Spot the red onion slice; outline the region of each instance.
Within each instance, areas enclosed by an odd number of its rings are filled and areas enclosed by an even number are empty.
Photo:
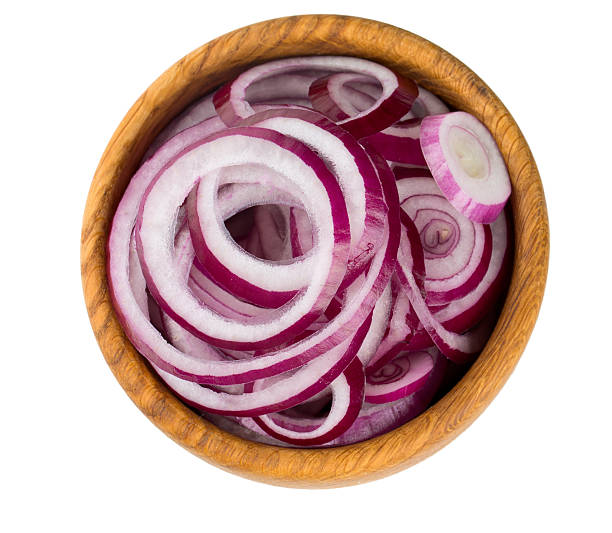
[[[385,161],[373,154],[373,161],[379,173],[385,201],[388,207],[383,243],[374,255],[363,281],[335,318],[314,334],[291,347],[252,361],[236,361],[229,369],[211,365],[208,369],[209,374],[190,377],[202,382],[225,384],[245,382],[291,370],[312,360],[329,350],[329,346],[335,346],[353,332],[369,315],[378,301],[389,281],[394,269],[400,232],[399,227],[399,203],[394,178]]]
[[[461,298],[455,300],[444,306],[436,307],[430,306],[433,315],[447,330],[458,333],[465,332],[484,320],[494,310],[507,284],[511,272],[512,254],[512,247],[511,228],[508,215],[503,211],[491,226],[493,245],[493,253],[487,271],[480,284],[472,291]],[[409,349],[419,349],[429,346],[431,342],[429,335],[424,329],[416,331],[409,344]]]
[[[401,352],[387,364],[367,376],[365,392],[365,401],[371,403],[388,403],[405,397],[415,392],[425,384],[434,366],[434,361],[432,355],[426,351],[415,351],[413,352]]]
[[[511,192],[511,184],[504,160],[494,139],[488,129],[476,117],[464,112],[453,112],[447,114],[424,117],[421,127],[421,146],[426,160],[434,178],[443,193],[452,205],[471,220],[483,223],[493,222],[502,210]]]
[[[322,70],[330,72],[352,72],[371,77],[382,86],[381,96],[371,108],[350,118],[338,122],[341,126],[358,138],[368,135],[394,123],[397,119],[409,111],[418,91],[413,81],[400,78],[390,70],[383,66],[361,58],[338,56],[313,56],[282,59],[253,67],[237,76],[233,81],[225,85],[215,93],[213,100],[219,116],[230,126],[236,125],[243,119],[253,114],[253,110],[246,99],[246,91],[253,83],[275,75],[297,73],[312,70]]]
[[[146,162],[132,178],[117,208],[110,231],[107,251],[108,257],[107,266],[111,299],[124,330],[136,348],[144,355],[160,365],[164,365],[164,359],[157,353],[166,351],[168,360],[174,357],[185,358],[182,354],[168,344],[156,328],[150,323],[148,314],[139,304],[140,297],[134,294],[130,280],[130,273],[135,268],[130,269],[130,243],[138,212],[140,201],[151,181],[170,159],[193,142],[198,139],[225,128],[225,124],[216,116],[174,137],[160,148],[151,159]]]
[[[152,298],[147,293],[141,268],[140,262],[130,262],[129,278],[132,291],[144,315],[150,319],[152,324],[177,348],[186,354],[198,358],[214,361],[224,361],[228,359],[219,351],[215,350],[205,343],[185,330],[160,309]],[[186,266],[193,260],[194,252],[188,229],[184,227],[177,235],[175,241],[175,258],[178,271],[185,277],[188,273]],[[233,393],[241,392],[242,385],[226,387],[225,392]],[[135,251],[135,242],[130,247]]]
[[[287,261],[293,258],[290,235],[290,207],[300,208],[301,204],[294,199],[292,195],[276,187],[263,185],[259,183],[232,183],[222,187],[218,193],[218,212],[232,238],[247,251],[259,258],[274,261]],[[260,246],[259,255],[249,248],[248,243],[253,236],[257,237]],[[240,168],[233,167],[236,172],[241,172]]]
[[[426,302],[430,305],[441,305],[464,296],[476,288],[483,278],[487,270],[491,259],[493,247],[491,229],[487,226],[473,222],[456,211],[446,200],[432,178],[414,178],[398,179],[397,184],[402,209],[410,216],[417,228],[424,252],[426,275],[424,287],[426,294]]]
[[[289,192],[290,185],[283,182],[283,177],[272,174],[264,169],[254,169],[253,165],[230,167],[223,174],[224,181],[231,182],[219,188],[216,206],[221,219],[225,221],[249,207],[271,205],[283,205],[301,208],[302,204]],[[266,179],[255,183],[243,182],[244,178],[255,170],[257,170],[257,176],[265,176]],[[266,182],[270,180],[273,184]]]
[[[472,360],[474,355],[480,351],[486,342],[490,332],[489,328],[485,326],[461,335],[449,331],[435,318],[425,302],[421,290],[418,285],[413,269],[419,262],[419,256],[423,252],[417,228],[409,217],[404,217],[402,222],[404,226],[401,236],[396,273],[398,279],[403,289],[406,293],[422,325],[436,345],[444,355],[453,361],[460,364]]]
[[[137,252],[135,239],[132,232],[129,247],[128,270],[128,282],[134,301],[139,309],[144,313],[148,313],[148,296],[146,290],[146,281],[142,272]]]
[[[280,75],[265,79],[250,86],[247,92],[247,100],[253,104],[259,104],[258,108],[265,106],[290,105],[297,105],[310,108],[311,104],[308,96],[309,88],[313,81],[327,74],[325,71],[314,71],[309,73]],[[148,160],[157,150],[164,143],[179,133],[208,119],[218,115],[213,102],[214,91],[202,97],[194,102],[172,120],[158,135],[150,145],[143,159]]]
[[[377,348],[380,344],[384,336],[388,326],[392,303],[392,298],[391,283],[389,283],[374,308],[372,315],[372,320],[370,328],[357,354],[357,357],[365,367],[371,359],[375,356]]]
[[[336,123],[356,115],[372,107],[380,96],[380,86],[371,77],[349,72],[342,72],[324,76],[313,82],[308,93],[314,109],[330,118]],[[348,84],[358,83],[369,86],[371,84],[377,89],[377,95],[373,97],[362,91],[355,89]],[[397,120],[402,117],[398,114]]]
[[[385,159],[391,162],[421,166],[425,166],[426,162],[423,155],[418,137],[392,135],[385,133],[379,132],[368,137],[372,147],[376,149]]]
[[[190,333],[174,320],[155,303],[161,320],[162,330],[166,339],[176,348],[190,356],[211,361],[226,361],[230,358],[224,356],[223,351],[211,349],[210,345]],[[195,255],[189,229],[185,226],[176,234],[174,249],[174,255],[175,269],[183,279],[187,279],[190,275],[191,266]],[[223,389],[225,392],[236,393],[242,392],[242,385],[228,386]],[[135,295],[139,291],[140,287],[132,285]],[[236,358],[246,358],[248,354],[241,354]],[[242,315],[229,313],[229,318]],[[140,271],[140,265],[135,269]]]
[[[299,201],[287,199],[285,193],[277,191],[289,188],[298,179],[307,180],[307,176],[299,174],[299,167],[294,170],[294,177],[287,181],[283,175],[260,164],[228,166],[204,176],[197,186],[197,192],[192,192],[187,201],[190,228],[200,262],[217,283],[241,298],[265,307],[279,307],[296,296],[298,290],[307,285],[317,264],[321,263],[321,256],[326,250],[317,248],[314,253],[295,261],[273,262],[262,261],[256,254],[247,254],[234,240],[227,230],[224,223],[225,214],[220,208],[224,198],[216,192],[227,189],[227,184],[254,185],[268,189],[267,195],[271,203],[286,203],[290,205],[301,205]],[[331,231],[329,225],[322,227],[319,222],[320,216],[314,220],[317,233]],[[235,201],[237,210],[247,206],[240,197]],[[263,195],[260,202],[256,197],[250,204],[261,203],[267,196]],[[336,186],[331,193],[337,198],[339,191]],[[328,172],[325,177],[329,182],[330,176]]]
[[[374,81],[371,74],[343,72],[335,74],[331,74],[316,81],[310,87],[309,95],[314,109],[327,115],[357,138],[363,137],[374,134],[395,123],[410,110],[418,92],[416,85],[410,80],[397,77],[397,89],[394,93],[396,99],[386,98],[386,91],[383,81],[379,80],[382,90],[378,96],[370,103],[368,96],[358,91],[351,91],[344,85],[353,82],[363,82]],[[358,117],[363,117],[364,113],[369,115],[369,123]],[[355,97],[359,98],[358,103],[350,100]]]
[[[151,293],[164,310],[191,333],[218,346],[236,349],[249,349],[275,346],[293,337],[319,316],[331,299],[344,275],[348,245],[348,219],[342,194],[334,178],[316,155],[298,141],[269,130],[258,128],[233,128],[210,136],[196,143],[165,167],[149,187],[140,206],[136,239],[144,275]],[[231,321],[202,306],[172,270],[172,253],[167,244],[178,208],[192,188],[199,183],[199,190],[212,179],[199,181],[199,176],[205,176],[222,167],[251,163],[263,165],[267,163],[274,165],[273,170],[285,176],[294,183],[297,195],[308,208],[313,210],[313,218],[321,229],[319,245],[321,252],[308,286],[295,301],[266,316],[266,320]],[[201,217],[208,207],[198,199],[196,224],[191,216],[190,227],[198,259],[211,271],[203,259],[213,259],[219,267],[223,267],[216,257],[209,255],[199,256],[208,250]],[[236,260],[245,252],[228,236],[236,251]],[[264,264],[251,261],[244,264]],[[280,266],[274,262],[270,267]],[[274,269],[262,273],[272,273]]]
[[[351,232],[351,247],[346,276],[341,287],[347,286],[360,274],[369,262],[380,243],[386,206],[383,201],[381,185],[374,168],[367,154],[351,135],[318,113],[306,110],[286,109],[262,111],[246,119],[243,124],[271,129],[300,140],[314,150],[333,169],[346,200]]]
[[[234,363],[230,372],[219,367],[211,367],[210,371],[215,373],[197,377],[198,380],[220,384],[244,382],[290,370],[317,357],[349,335],[363,322],[375,306],[388,283],[394,268],[399,238],[399,203],[394,178],[385,161],[373,154],[373,161],[379,173],[385,201],[388,207],[383,243],[376,253],[370,264],[364,279],[336,317],[313,335],[291,347],[253,361]]]
[[[315,446],[324,444],[337,438],[341,435],[354,423],[360,412],[364,396],[364,378],[363,367],[356,357],[338,378],[333,381],[330,388],[333,396],[331,410],[321,423],[310,427],[306,427],[289,423],[281,417],[277,418],[274,414],[265,415],[253,418],[254,422],[269,435],[285,443],[307,446]]]
[[[511,229],[508,216],[503,212],[490,227],[492,232],[493,246],[492,257],[485,275],[480,283],[474,290],[444,306],[429,306],[436,320],[449,332],[462,333],[485,321],[497,304],[507,283],[511,271],[512,251]],[[418,350],[430,347],[433,341],[425,329],[420,325],[404,349],[409,350]],[[377,355],[370,363],[366,371],[370,372],[389,361],[390,357],[381,357]],[[486,325],[482,325],[481,332],[486,332]]]
[[[324,354],[284,378],[280,376],[271,380],[270,384],[262,389],[237,395],[220,392],[201,386],[196,383],[179,378],[156,367],[157,371],[163,380],[188,404],[211,413],[238,416],[258,416],[287,409],[303,402],[323,390],[337,378],[354,358],[370,326],[371,319],[367,319],[358,329],[354,336],[335,345]],[[219,363],[233,366],[261,361],[267,357],[265,356],[252,360],[233,361]]]
[[[434,315],[438,321],[442,323],[446,329],[456,332],[463,332],[484,319],[495,307],[505,288],[511,272],[512,252],[511,226],[508,215],[503,211],[490,226],[492,234],[492,256],[487,271],[478,286],[468,294],[451,302],[446,306],[435,311]]]
[[[327,70],[305,70],[305,71],[286,73],[280,73],[270,77],[263,78],[253,83],[247,87],[245,97],[246,101],[250,104],[267,104],[276,102],[302,101],[310,108],[309,91],[310,85],[316,80],[328,74]]]
[[[329,350],[329,346],[338,346],[366,318],[378,300],[388,282],[393,271],[399,238],[399,223],[398,218],[399,206],[394,179],[383,160],[380,174],[385,200],[389,208],[383,242],[369,266],[363,285],[333,321],[311,336],[291,347],[256,359],[223,363],[212,362],[188,357],[167,343],[159,333],[146,319],[135,304],[131,310],[125,328],[138,350],[152,362],[165,371],[195,381],[221,385],[247,382],[289,371],[307,363]],[[116,215],[109,243],[110,267],[117,265],[119,258],[124,257],[127,262],[129,247],[129,239],[140,197],[152,178],[174,155],[171,148],[193,133],[187,130],[181,140],[176,138],[165,145],[133,179]],[[120,281],[122,272],[128,272],[127,263],[123,266],[119,265],[118,272],[109,276]],[[119,255],[122,234],[126,241],[124,256]],[[328,364],[333,366],[338,360],[334,359]],[[342,360],[343,352],[336,356]],[[129,231],[120,231],[127,226]],[[116,304],[120,312],[122,305]],[[153,173],[148,175],[145,170]]]
[[[418,91],[418,96],[409,112],[399,121],[388,128],[369,136],[368,140],[371,146],[390,162],[411,165],[426,166],[419,139],[420,135],[421,118],[430,115],[445,113],[449,111],[448,107],[438,98],[430,92],[419,86]],[[356,85],[357,88],[368,93],[372,98],[377,96],[379,89],[371,84]]]
[[[198,262],[196,258],[191,269],[188,284],[189,288],[202,303],[220,314],[229,318],[246,318],[261,315],[266,313],[268,309],[259,307],[239,299],[218,285]]]
[[[351,444],[372,438],[398,427],[419,415],[428,407],[441,384],[448,364],[446,359],[437,350],[434,354],[435,360],[433,369],[425,385],[413,394],[405,398],[386,404],[373,404],[365,403],[353,425],[338,438],[321,446],[327,447]],[[208,418],[221,428],[249,439],[270,444],[287,446],[287,444],[272,438],[268,435],[250,418],[232,418],[218,417],[204,413],[205,418]],[[317,419],[307,418],[300,419],[288,416],[282,413],[277,413],[273,416],[277,422],[282,421],[287,424],[300,425],[305,428],[311,427],[319,421]]]
[[[385,229],[383,244],[376,253],[362,282],[357,285],[352,296],[335,318],[310,337],[293,346],[255,361],[250,361],[248,365],[241,361],[237,367],[243,367],[240,371],[236,367],[232,373],[227,375],[219,368],[214,369],[217,376],[208,375],[204,378],[207,382],[226,383],[244,382],[268,375],[274,369],[275,373],[290,370],[319,356],[331,347],[335,345],[348,335],[365,319],[375,306],[388,283],[393,270],[399,237],[399,221],[398,217],[399,205],[393,177],[383,160],[388,174],[380,173],[386,203],[389,209],[387,215],[388,225]]]
[[[417,84],[418,95],[409,112],[405,115],[396,123],[382,132],[395,132],[399,134],[396,130],[400,130],[405,127],[410,127],[416,124],[420,124],[420,119],[426,116],[448,113],[449,109],[445,103],[432,93],[421,86]],[[373,99],[377,99],[380,95],[380,85],[368,81],[364,82],[352,81],[349,86],[360,93],[368,96]],[[355,92],[349,95],[355,97]],[[417,131],[416,139],[419,136]]]
[[[388,280],[391,272],[387,258],[396,256],[397,237],[385,239],[385,245],[375,256],[362,286],[334,320],[306,339],[286,349],[254,360],[217,364],[188,360],[181,354],[168,348],[167,344],[155,343],[155,351],[144,352],[150,359],[157,361],[177,374],[202,382],[225,384],[245,382],[274,375],[294,369],[310,361],[319,365],[324,364],[324,370],[341,368],[348,356],[354,357],[355,353],[334,348],[345,342],[341,340],[356,327],[357,321],[361,319],[363,311],[374,306],[380,285]],[[199,389],[189,389],[193,392],[200,393]],[[178,369],[178,363],[183,368]],[[188,387],[184,382],[182,386]]]
[[[114,218],[108,245],[108,266],[111,295],[120,320],[126,332],[137,349],[153,363],[166,370],[191,379],[215,379],[210,373],[215,372],[225,377],[225,383],[246,381],[295,368],[323,351],[323,347],[311,351],[308,355],[304,355],[299,348],[288,354],[282,354],[242,367],[242,371],[226,363],[211,364],[209,360],[190,357],[169,345],[156,328],[149,322],[148,317],[141,309],[131,289],[129,277],[129,260],[130,238],[136,219],[140,200],[152,180],[157,174],[175,155],[195,141],[225,126],[216,117],[181,133],[164,145],[137,173],[132,179],[119,205]],[[223,381],[218,375],[217,379]]]

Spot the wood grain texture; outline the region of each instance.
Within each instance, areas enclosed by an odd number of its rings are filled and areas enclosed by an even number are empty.
[[[105,359],[127,394],[148,418],[168,436],[195,455],[223,469],[254,480],[291,487],[326,488],[366,482],[400,471],[431,455],[460,434],[480,415],[508,379],[523,351],[535,323],[544,292],[549,253],[549,233],[545,198],[535,162],[521,131],[503,104],[478,76],[446,51],[407,31],[375,21],[345,16],[311,15],[270,20],[233,31],[197,49],[172,66],[151,85],[128,112],[106,148],[92,182],[84,214],[81,241],[81,266],[84,295],[92,327]],[[497,325],[483,353],[460,382],[444,398],[419,417],[392,432],[363,443],[328,450],[296,450],[258,444],[232,436],[205,421],[174,397],[127,340],[117,319],[110,300],[106,272],[106,242],[115,208],[149,143],[168,122],[187,105],[248,66],[280,57],[315,54],[353,55],[377,61],[414,80],[459,109],[471,112],[487,125],[497,141],[507,164],[513,185],[512,206],[516,234],[514,270],[507,297]]]

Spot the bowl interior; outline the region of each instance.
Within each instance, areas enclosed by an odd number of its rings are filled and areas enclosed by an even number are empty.
[[[123,388],[145,415],[172,439],[198,456],[226,470],[256,480],[287,486],[326,487],[346,485],[379,478],[407,467],[434,453],[462,432],[485,409],[503,385],[517,363],[535,323],[543,295],[548,263],[549,239],[546,206],[540,178],[529,147],[509,112],[484,82],[457,59],[435,45],[407,31],[375,21],[333,15],[308,15],[267,21],[236,30],[198,48],[170,68],[154,82],[128,112],[106,148],[93,180],[84,213],[81,244],[82,279],[88,314],[103,355]],[[485,349],[463,378],[447,394],[420,416],[392,432],[359,444],[324,450],[290,449],[254,443],[229,434],[201,418],[171,393],[132,346],[121,329],[110,300],[106,270],[106,243],[115,208],[147,148],[164,126],[189,104],[251,65],[282,57],[318,54],[351,55],[378,61],[427,88],[454,107],[474,114],[492,131],[506,161],[513,186],[511,205],[515,231],[514,267],[508,293],[496,327]]]

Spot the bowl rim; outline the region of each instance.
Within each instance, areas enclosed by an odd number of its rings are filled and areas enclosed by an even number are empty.
[[[473,71],[440,47],[406,30],[374,20],[340,15],[299,15],[260,22],[229,32],[186,55],[154,81],[127,113],[110,140],[94,175],[84,211],[81,239],[81,272],[85,300],[93,331],[109,367],[130,398],[149,419],[168,436],[195,455],[227,471],[254,480],[289,487],[326,488],[350,485],[377,479],[409,467],[436,452],[463,432],[493,400],[516,366],[536,322],[546,283],[549,253],[549,230],[545,197],[535,161],[520,129],[500,100]],[[514,265],[509,289],[498,323],[481,355],[454,388],[419,417],[384,435],[356,444],[328,449],[306,449],[284,448],[247,441],[215,427],[177,399],[132,346],[123,331],[111,304],[106,271],[106,243],[112,217],[125,187],[152,139],[169,120],[193,101],[250,65],[281,57],[318,54],[353,55],[377,61],[412,79],[459,109],[471,112],[491,130],[506,161],[513,186],[511,202],[515,228]]]

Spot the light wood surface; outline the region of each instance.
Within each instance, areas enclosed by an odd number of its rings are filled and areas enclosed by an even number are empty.
[[[522,353],[536,321],[544,291],[549,255],[549,232],[545,200],[539,174],[526,141],[509,112],[479,77],[450,54],[410,32],[379,22],[344,16],[312,15],[271,20],[236,30],[200,47],[167,70],[145,92],[124,117],[103,154],[92,182],[84,214],[81,241],[81,270],[86,305],[97,341],[111,370],[134,403],[165,434],[197,456],[221,468],[247,478],[284,486],[314,488],[343,486],[377,479],[401,470],[431,455],[463,432],[488,405],[508,379]],[[454,106],[478,116],[492,132],[506,160],[514,189],[511,197],[516,236],[514,269],[510,287],[498,324],[483,353],[460,382],[445,397],[418,418],[383,436],[356,445],[324,450],[296,450],[258,444],[232,436],[210,424],[174,397],[130,344],[117,319],[110,300],[105,266],[107,237],[115,208],[149,143],[169,120],[194,100],[249,66],[280,57],[317,54],[353,55],[375,60],[414,80]]]

